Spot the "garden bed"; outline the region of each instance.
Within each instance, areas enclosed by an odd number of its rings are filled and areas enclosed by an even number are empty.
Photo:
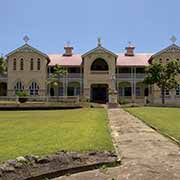
[[[60,151],[53,155],[49,156],[40,157],[31,155],[23,157],[19,157],[14,160],[9,160],[4,163],[0,165],[0,180],[35,180],[58,177],[63,175],[95,169],[101,167],[114,166],[120,164],[120,160],[119,162],[116,155],[114,152],[107,151],[103,151],[99,152],[97,151],[86,153]]]
[[[71,109],[82,108],[82,106],[78,104],[45,104],[41,103],[43,104],[37,104],[39,103],[34,104],[28,103],[29,104],[23,103],[25,104],[0,104],[0,110],[51,110],[55,109],[53,110],[62,109]]]

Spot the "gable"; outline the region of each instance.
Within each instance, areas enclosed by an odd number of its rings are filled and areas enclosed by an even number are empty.
[[[104,52],[113,56],[117,58],[118,56],[114,53],[101,46],[99,46],[95,48],[82,55],[82,59],[83,58],[93,53],[104,53]]]
[[[34,53],[38,54],[44,57],[49,61],[49,57],[44,53],[43,53],[35,48],[34,48],[31,46],[27,44],[24,44],[24,45],[14,50],[6,55],[6,57],[8,57],[16,53],[28,53],[26,52]]]
[[[164,53],[178,53],[176,52],[180,53],[180,47],[175,44],[173,44],[164,49],[158,52],[151,57],[154,57]]]
[[[178,45],[174,44],[171,45],[166,48],[165,48],[151,56],[150,60],[149,58],[149,63],[152,63],[152,60],[156,57],[165,53],[180,53],[180,47]]]

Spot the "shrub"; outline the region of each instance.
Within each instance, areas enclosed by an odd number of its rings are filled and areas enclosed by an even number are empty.
[[[20,103],[24,103],[29,99],[27,98],[28,94],[26,92],[22,91],[21,92],[17,92],[16,94],[19,98],[18,99]]]
[[[121,105],[125,104],[128,104],[128,101],[124,100],[125,99],[120,99],[118,100],[119,104],[123,104]]]

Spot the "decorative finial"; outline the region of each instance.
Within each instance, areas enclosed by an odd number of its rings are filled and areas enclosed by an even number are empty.
[[[174,35],[169,39],[171,40],[174,45],[177,39]]]
[[[102,38],[98,37],[98,47],[101,47],[102,43],[101,44],[101,39]]]
[[[134,46],[130,40],[128,43],[128,47],[132,47],[133,49]]]
[[[66,43],[66,47],[70,47],[70,43],[71,45],[70,41],[67,41]]]
[[[29,38],[26,34],[23,39],[25,42],[26,45],[30,39]]]
[[[131,41],[129,41],[128,44],[129,47],[133,46],[132,45]]]

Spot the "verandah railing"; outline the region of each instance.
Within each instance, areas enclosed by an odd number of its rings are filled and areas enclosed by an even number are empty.
[[[59,78],[81,78],[82,76],[82,74],[80,73],[69,73],[65,75],[59,75],[58,79]],[[54,75],[54,74],[49,73],[48,76],[48,78],[55,78]]]
[[[79,100],[79,96],[28,96],[24,97],[12,96],[0,96],[0,103],[17,103],[19,102],[19,98],[24,99],[22,98],[27,99],[27,102],[34,102],[41,103],[50,102],[54,103],[71,104],[76,104],[80,102]]]
[[[117,79],[127,79],[125,78],[129,79],[133,78],[140,79],[144,79],[145,78],[145,74],[143,73],[137,73],[133,75],[134,74],[128,73],[117,73],[116,76]]]

